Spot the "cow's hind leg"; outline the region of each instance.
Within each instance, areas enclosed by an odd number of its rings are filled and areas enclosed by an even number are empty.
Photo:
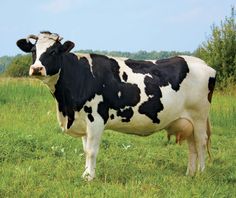
[[[82,177],[88,181],[90,181],[95,177],[96,159],[98,152],[101,138],[104,128],[103,122],[102,124],[90,125],[87,126],[87,133],[86,144],[83,145],[87,148],[85,148],[86,158],[86,165],[85,170],[82,176]]]
[[[194,176],[196,172],[197,168],[197,151],[195,142],[193,133],[187,140],[189,149],[188,165],[186,175]]]
[[[207,127],[206,122],[207,124],[207,119],[203,119],[205,120],[198,120],[194,122],[194,138],[196,146],[198,162],[199,162],[199,167],[198,167],[201,172],[203,172],[205,168],[205,157],[207,142],[208,137],[207,134]]]

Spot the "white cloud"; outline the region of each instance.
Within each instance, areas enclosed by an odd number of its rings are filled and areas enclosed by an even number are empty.
[[[64,12],[69,10],[73,8],[78,2],[78,0],[51,0],[48,2],[43,4],[41,7],[42,10],[47,12],[58,13]]]

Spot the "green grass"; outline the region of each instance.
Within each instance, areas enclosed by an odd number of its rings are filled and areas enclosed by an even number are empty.
[[[236,95],[223,95],[219,93],[214,94],[211,115],[213,128],[212,137],[212,146],[213,162],[207,162],[207,167],[205,172],[193,178],[185,176],[187,161],[187,145],[176,145],[173,140],[168,144],[165,132],[157,133],[148,137],[139,137],[108,131],[104,133],[97,161],[97,177],[93,182],[87,183],[81,179],[85,162],[81,140],[62,134],[56,121],[55,102],[47,88],[40,82],[28,79],[16,79],[0,78],[0,197],[102,197],[182,197],[236,197],[236,154],[235,150],[236,140]]]

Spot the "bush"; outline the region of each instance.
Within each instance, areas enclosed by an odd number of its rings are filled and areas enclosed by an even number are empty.
[[[13,77],[19,77],[28,76],[29,71],[29,67],[32,63],[32,59],[31,55],[19,55],[15,57],[7,68],[5,72],[5,75]]]
[[[232,83],[236,83],[236,36],[235,11],[233,6],[232,8],[231,15],[230,19],[226,17],[224,22],[221,22],[220,26],[213,25],[212,30],[212,34],[209,39],[200,46],[196,51],[196,55],[206,61],[210,66],[214,67],[217,71],[217,80],[222,88],[227,84]]]

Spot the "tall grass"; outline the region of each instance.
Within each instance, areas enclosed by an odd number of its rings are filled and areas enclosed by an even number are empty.
[[[212,107],[212,113],[211,111],[213,125],[224,129],[231,130],[235,129],[236,125],[236,95],[231,95],[233,94],[228,95],[226,94],[222,94],[218,92],[216,92],[214,96]]]
[[[184,176],[187,163],[187,145],[177,146],[172,139],[168,144],[165,132],[161,132],[145,138],[122,134],[111,131],[106,131],[103,137],[97,163],[97,178],[91,183],[84,182],[81,178],[84,168],[84,156],[80,139],[75,139],[61,133],[56,120],[55,106],[53,98],[46,87],[38,81],[27,79],[13,79],[1,78],[0,84],[0,197],[182,197],[235,197],[236,175],[235,163],[236,159],[235,150],[236,140],[235,136],[236,128],[235,122],[236,118],[236,96],[216,93],[213,98],[211,117],[213,127],[212,142],[213,162],[207,162],[206,172],[193,178]]]

